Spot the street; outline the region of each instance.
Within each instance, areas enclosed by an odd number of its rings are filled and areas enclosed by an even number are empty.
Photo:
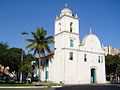
[[[114,85],[105,84],[107,85],[71,85],[62,87],[54,88],[42,88],[38,86],[39,87],[33,87],[29,88],[31,87],[25,88],[27,87],[23,88],[25,87],[13,88],[0,88],[0,90],[120,90],[120,85],[115,84],[117,85],[114,84]]]

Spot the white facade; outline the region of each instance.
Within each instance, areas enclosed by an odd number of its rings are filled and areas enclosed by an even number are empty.
[[[56,17],[55,24],[55,46],[54,56],[53,60],[49,63],[49,67],[48,69],[49,73],[48,80],[54,82],[58,83],[73,84],[80,84],[99,83],[106,83],[105,74],[105,57],[103,47],[102,49],[100,41],[97,36],[91,33],[85,36],[85,37],[82,42],[80,42],[79,37],[79,21],[78,17],[73,15],[72,11],[67,7],[65,7],[61,12],[59,16]]]

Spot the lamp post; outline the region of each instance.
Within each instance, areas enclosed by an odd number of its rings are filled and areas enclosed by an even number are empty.
[[[22,83],[22,68],[23,56],[23,49],[22,47],[21,59],[21,66],[20,79],[20,83]],[[22,36],[23,38],[23,36],[29,34],[26,32],[21,32]]]

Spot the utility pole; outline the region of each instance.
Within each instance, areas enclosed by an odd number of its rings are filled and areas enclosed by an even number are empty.
[[[22,72],[23,62],[22,64],[23,60],[23,58],[24,52],[23,54],[23,49],[22,47],[21,59],[21,66],[20,79],[20,83],[22,83]],[[21,32],[22,36],[23,37],[23,36],[29,34],[26,32]],[[23,38],[23,39],[24,39],[25,38]]]

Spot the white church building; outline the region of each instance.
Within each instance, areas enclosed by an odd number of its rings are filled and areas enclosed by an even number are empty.
[[[66,6],[61,10],[60,15],[57,16],[55,20],[55,35],[54,40],[55,38],[54,49],[55,47],[53,59],[50,63],[49,61],[49,65],[47,68],[47,77],[48,81],[51,81],[56,83],[73,84],[81,84],[100,83],[106,83],[105,63],[105,53],[103,48],[99,39],[95,34],[91,33],[91,32],[84,37],[83,41],[80,41],[79,36],[80,38],[79,29],[79,20],[78,16],[73,14],[71,10]]]

